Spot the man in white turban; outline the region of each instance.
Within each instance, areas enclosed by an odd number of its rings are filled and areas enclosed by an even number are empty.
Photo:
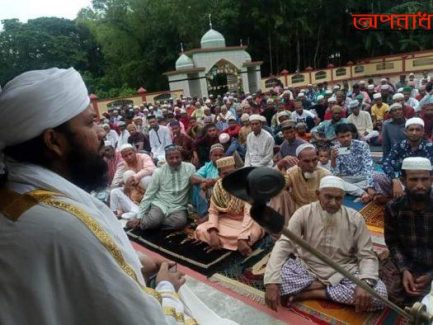
[[[72,69],[53,69],[24,72],[6,84],[0,95],[0,113],[4,118],[0,119],[0,150],[5,153],[7,173],[0,184],[0,281],[1,324],[22,324],[41,323],[64,324],[142,324],[175,324],[178,313],[187,321],[189,317],[184,312],[184,306],[175,293],[185,281],[181,273],[168,271],[170,264],[165,262],[158,266],[151,258],[137,255],[120,224],[109,208],[86,192],[106,184],[107,165],[102,156],[104,147],[103,136],[95,122],[96,115],[89,103],[88,91],[79,73]],[[156,291],[146,287],[145,277],[158,272]]]
[[[290,220],[288,226],[289,230],[301,237],[311,245],[368,284],[378,293],[386,299],[387,295],[386,287],[383,282],[379,280],[378,273],[379,265],[377,257],[373,249],[371,237],[363,218],[358,212],[342,205],[345,186],[343,181],[335,176],[327,176],[321,179],[317,194],[318,200],[302,207],[296,211]],[[355,306],[356,311],[371,311],[383,308],[382,302],[370,296],[367,292],[307,251],[299,247],[283,235],[275,244],[265,271],[264,281],[266,288],[265,302],[270,308],[277,310],[279,305],[290,305],[293,301],[311,299],[323,299]]]

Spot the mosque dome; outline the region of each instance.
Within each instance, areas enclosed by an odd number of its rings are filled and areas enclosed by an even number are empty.
[[[186,69],[189,69],[194,68],[194,64],[191,58],[186,55],[187,54],[182,53],[177,60],[175,64],[176,71],[177,70]]]
[[[217,31],[211,28],[203,35],[200,42],[201,44],[201,48],[213,48],[224,47],[226,46],[225,39],[223,35]]]

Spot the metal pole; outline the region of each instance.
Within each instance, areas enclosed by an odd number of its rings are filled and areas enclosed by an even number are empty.
[[[380,300],[392,309],[398,313],[405,317],[411,321],[413,321],[413,316],[393,303],[389,301],[381,296],[373,289],[363,281],[357,278],[345,269],[325,255],[320,252],[314,248],[295,234],[286,228],[283,227],[282,234],[290,239],[303,248],[327,264],[346,277],[365,290],[370,294],[376,298]]]

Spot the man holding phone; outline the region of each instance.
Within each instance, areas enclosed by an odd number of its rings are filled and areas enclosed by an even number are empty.
[[[331,149],[331,172],[335,175],[341,177],[345,182],[355,186],[357,189],[356,193],[360,196],[362,201],[366,202],[370,201],[375,193],[373,187],[373,162],[371,156],[369,147],[367,143],[362,141],[352,139],[351,128],[346,124],[338,124],[335,129],[336,136],[338,143]]]

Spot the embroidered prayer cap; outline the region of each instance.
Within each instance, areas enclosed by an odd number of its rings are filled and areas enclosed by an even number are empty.
[[[320,182],[319,189],[328,188],[337,188],[342,190],[345,191],[344,182],[342,179],[336,176],[329,175],[324,177],[323,177]]]
[[[399,100],[404,99],[404,95],[401,93],[396,93],[398,94],[394,94],[392,97],[392,100]]]
[[[390,112],[396,109],[402,109],[402,105],[399,103],[394,103],[390,106],[389,110]]]
[[[0,115],[4,117],[0,119],[0,153],[4,147],[16,145],[32,139],[40,135],[44,130],[56,127],[70,120],[85,110],[89,106],[90,102],[87,89],[80,74],[73,68],[65,69],[51,68],[44,70],[35,70],[22,73],[7,83],[0,93]]]
[[[352,100],[348,103],[350,104],[348,105],[350,109],[352,109],[358,107],[360,104],[358,100]]]
[[[210,148],[210,153],[211,153],[216,150],[220,150],[225,151],[223,145],[219,143],[215,143],[217,144],[213,144]]]
[[[134,147],[130,144],[128,142],[127,144],[123,144],[120,148],[120,152],[125,151],[123,150],[134,149]]]
[[[403,160],[402,165],[402,170],[423,170],[432,171],[432,167],[431,163],[429,159],[424,157],[408,157]]]
[[[221,133],[218,138],[220,143],[224,144],[230,141],[230,135],[227,133]]]
[[[261,115],[256,114],[252,114],[249,118],[249,120],[250,122],[255,121],[261,121]]]
[[[298,156],[299,158],[300,153],[305,150],[308,149],[312,149],[316,150],[316,147],[313,145],[309,143],[305,143],[303,144],[302,144],[297,147],[295,153],[297,158]]]
[[[281,130],[291,129],[295,127],[295,122],[290,120],[286,120],[284,121],[280,124]]]
[[[216,163],[216,167],[220,169],[228,167],[232,167],[235,166],[235,161],[233,156],[227,156],[229,157],[224,157],[217,160]]]
[[[369,84],[367,87],[368,90],[373,90],[375,86],[373,85],[375,84]]]
[[[122,176],[123,180],[123,183],[126,183],[129,178],[135,176],[136,174],[135,172],[131,170],[128,170],[124,172]]]
[[[421,118],[417,117],[413,117],[413,118],[408,119],[405,124],[405,128],[409,127],[411,125],[419,125],[423,127],[425,126],[424,122]]]
[[[249,116],[250,118],[249,114],[245,113],[244,112],[241,116],[240,120],[242,121],[240,122],[244,122],[249,121]]]
[[[373,96],[374,99],[378,99],[382,98],[382,97],[381,93],[377,93],[373,94]]]

